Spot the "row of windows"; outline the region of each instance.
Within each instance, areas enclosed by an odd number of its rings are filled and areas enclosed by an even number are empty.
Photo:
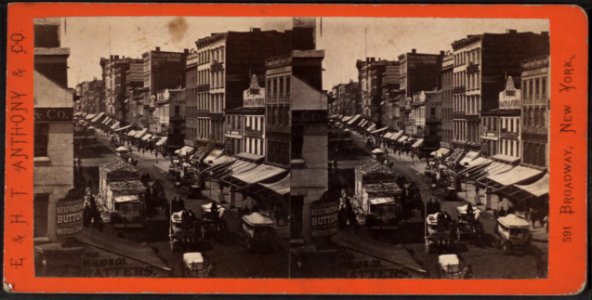
[[[203,70],[199,70],[197,76],[197,82],[198,86],[203,85],[209,85],[210,83],[210,73],[211,73],[209,69],[205,69]]]
[[[224,88],[225,84],[225,73],[223,69],[222,70],[211,72],[212,84],[210,88],[213,89]]]
[[[500,118],[501,122],[501,131],[504,132],[519,133],[520,131],[520,121],[519,117],[502,117]]]
[[[500,153],[504,155],[515,157],[520,157],[519,141],[515,140],[501,139],[500,142]]]
[[[245,152],[250,153],[257,155],[264,156],[263,141],[262,139],[258,138],[245,137]]]
[[[463,94],[453,95],[453,112],[460,112],[464,113],[468,115],[476,115],[480,113],[481,109],[481,103],[479,95],[469,96]]]
[[[453,73],[453,87],[465,87],[466,91],[480,90],[481,76],[480,72],[476,72],[468,74],[466,71],[461,71]]]
[[[547,111],[545,107],[524,107],[523,114],[524,126],[535,127],[547,127],[548,122],[547,121]]]
[[[225,51],[224,46],[222,46],[212,49],[201,50],[198,54],[198,63],[206,63],[211,61],[209,60],[213,60],[219,62],[224,62],[225,58]]]
[[[290,156],[291,150],[289,142],[267,139],[267,160],[272,163],[274,163],[285,166],[289,166],[290,162]]]
[[[249,115],[251,116],[245,116],[245,128],[250,130],[261,131],[262,131],[263,128],[264,116],[253,116]]]
[[[266,97],[271,100],[277,100],[273,102],[278,102],[277,98],[281,98],[289,96],[291,88],[290,85],[290,75],[285,76],[281,76],[268,78],[266,81]]]
[[[454,54],[454,66],[460,66],[460,65],[473,63],[474,64],[480,64],[481,62],[480,52],[480,48],[474,48],[476,49],[469,50]]]
[[[289,105],[270,105],[267,109],[267,115],[268,117],[266,121],[267,125],[276,126],[290,126],[290,109]]]
[[[547,76],[538,77],[534,78],[526,79],[522,81],[523,89],[523,100],[537,100],[539,101],[524,101],[527,103],[531,103],[535,102],[546,103],[547,93]]]
[[[543,167],[547,167],[547,145],[543,143],[539,143],[523,142],[523,152],[522,161],[523,163]]]
[[[466,120],[453,120],[453,130],[454,140],[459,141],[463,141],[475,143],[479,142],[479,130],[478,126],[469,125]]]
[[[441,134],[442,136],[442,142],[444,142],[450,144],[452,140],[452,130],[447,129],[443,129]]]

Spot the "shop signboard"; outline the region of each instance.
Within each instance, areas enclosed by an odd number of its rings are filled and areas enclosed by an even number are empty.
[[[64,237],[71,236],[82,231],[83,227],[83,219],[84,201],[81,197],[80,199],[63,199],[57,202],[56,207],[56,229],[58,237]]]
[[[339,201],[316,201],[311,204],[311,234],[312,238],[319,238],[331,236],[337,234],[338,224],[338,219]]]
[[[170,275],[167,271],[136,259],[130,256],[124,256],[109,252],[95,247],[89,246],[84,253],[82,259],[82,277],[169,277]]]

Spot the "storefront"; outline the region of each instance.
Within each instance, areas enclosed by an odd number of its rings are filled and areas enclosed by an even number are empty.
[[[499,204],[505,197],[506,199],[508,195],[504,193],[504,189],[516,184],[527,182],[531,180],[537,179],[543,175],[543,171],[523,166],[517,166],[505,172],[492,175],[490,175],[484,178],[480,181],[483,185],[487,187],[486,204],[486,208],[498,209]],[[511,201],[515,201],[518,199],[507,199]]]

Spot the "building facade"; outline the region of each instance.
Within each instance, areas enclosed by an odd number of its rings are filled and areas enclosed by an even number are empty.
[[[530,167],[539,168],[548,168],[549,164],[549,138],[548,133],[550,125],[549,119],[550,109],[550,94],[549,87],[550,83],[549,62],[549,56],[543,56],[527,60],[522,63],[522,102],[521,109],[522,123],[521,138],[522,164]]]
[[[538,34],[530,32],[523,32],[519,33],[510,29],[507,33],[472,35],[452,43],[454,59],[453,76],[453,143],[455,147],[467,149],[480,150],[482,146],[481,143],[479,126],[481,113],[499,108],[498,93],[504,89],[507,76],[519,78],[521,74],[521,63],[525,59],[542,55],[549,52],[549,35],[545,32]]]
[[[441,139],[440,143],[443,148],[451,149],[451,145],[453,132],[453,107],[452,103],[453,95],[453,83],[452,85],[453,68],[454,62],[452,52],[448,51],[443,58],[442,65],[441,77],[440,81],[441,85],[440,93],[441,107]]]
[[[359,90],[359,83],[351,81],[348,83],[343,83],[335,85],[332,89],[331,94],[333,101],[330,106],[330,113],[333,114],[350,115],[354,115],[360,113]]]
[[[185,123],[186,106],[185,93],[185,89],[166,89],[157,93],[157,97],[155,113],[158,117],[159,120],[158,125],[152,132],[159,133],[163,136],[168,137],[167,142],[169,147],[173,149],[181,148],[184,144],[185,136],[186,132]]]
[[[397,68],[398,62],[378,59],[371,57],[367,57],[366,60],[359,60],[355,63],[358,70],[358,78],[360,94],[360,113],[366,118],[379,125],[382,125],[382,106],[383,88],[388,87],[398,82],[395,69]]]
[[[127,123],[129,104],[125,102],[127,98],[127,85],[139,85],[142,79],[139,76],[138,69],[142,64],[142,60],[126,57],[121,57],[117,55],[112,55],[108,58],[101,58],[100,62],[102,70],[102,75],[104,83],[105,114],[109,117],[121,124]],[[131,84],[132,80],[135,83]],[[130,73],[132,66],[133,68]],[[127,77],[129,74],[130,78]]]
[[[61,232],[57,224],[58,206],[74,187],[73,106],[73,94],[67,87],[67,60],[70,53],[69,48],[60,47],[62,23],[60,19],[35,19],[34,92],[35,104],[34,137],[34,218],[33,222],[35,243],[52,242],[59,242],[65,232]]]
[[[197,138],[197,131],[198,91],[197,71],[198,53],[193,48],[188,54],[186,64],[185,75],[186,82],[185,87],[186,109],[185,120],[186,132],[184,144],[187,145],[193,145]]]
[[[95,79],[91,81],[86,81],[79,83],[76,87],[76,92],[79,97],[78,101],[80,106],[77,111],[81,111],[87,113],[96,114],[100,112],[104,111],[104,107],[101,106],[104,105],[103,97],[104,91],[103,81],[101,80]]]

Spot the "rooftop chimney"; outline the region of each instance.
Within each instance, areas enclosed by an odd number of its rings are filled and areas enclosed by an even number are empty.
[[[156,47],[156,52],[160,52],[160,47]]]
[[[416,49],[414,48],[413,48],[411,53],[414,54],[416,53]]]
[[[513,29],[509,29],[508,28],[507,33],[512,34],[516,34],[517,32],[517,30]]]

